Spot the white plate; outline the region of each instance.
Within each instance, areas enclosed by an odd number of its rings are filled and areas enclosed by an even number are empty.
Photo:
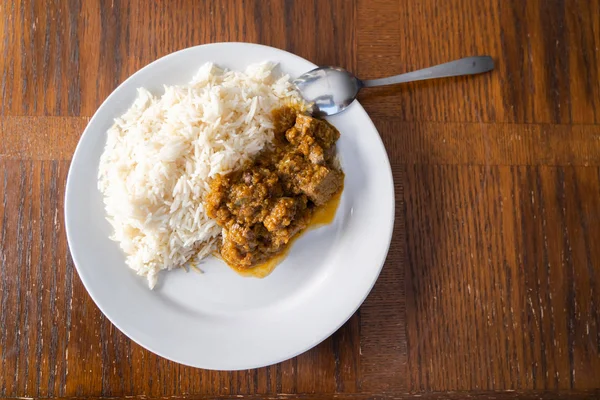
[[[341,133],[338,148],[346,175],[345,188],[334,222],[330,225],[308,232],[296,241],[286,259],[266,279],[242,278],[220,261],[212,258],[202,265],[205,274],[179,270],[162,273],[155,291],[148,290],[146,279],[138,276],[128,268],[118,244],[109,239],[111,228],[106,220],[101,194],[97,188],[97,171],[108,128],[132,104],[138,87],[144,87],[155,93],[162,93],[162,85],[187,83],[203,63],[211,61],[221,66],[241,70],[249,64],[267,60],[279,62],[283,71],[295,77],[315,67],[312,63],[290,53],[270,47],[243,43],[219,43],[188,48],[159,59],[134,74],[116,89],[99,108],[82,135],[71,164],[66,189],[65,210],[67,235],[71,253],[80,276],[92,299],[113,324],[133,340],[154,353],[183,364],[209,369],[232,370],[255,368],[283,361],[312,348],[337,330],[361,305],[377,279],[388,251],[394,220],[394,196],[392,175],[385,149],[374,125],[362,107],[356,101],[345,113],[329,119]]]

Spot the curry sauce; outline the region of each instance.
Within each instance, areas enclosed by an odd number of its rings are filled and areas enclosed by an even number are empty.
[[[332,220],[343,187],[344,175],[335,160],[335,144],[340,135],[336,128],[327,122],[301,113],[289,106],[273,112],[275,131],[273,143],[253,160],[241,169],[226,175],[218,176],[212,181],[206,201],[207,214],[223,228],[222,241],[219,247],[220,256],[239,273],[262,277],[268,275],[284,256],[294,239],[312,223],[322,224]]]
[[[240,275],[248,277],[263,278],[267,276],[285,259],[293,244],[304,232],[332,223],[335,218],[336,213],[340,203],[342,189],[337,193],[324,205],[315,209],[307,228],[303,231],[298,233],[295,237],[290,240],[283,251],[264,262],[250,268],[245,267],[241,268],[237,266],[228,263],[229,266]]]

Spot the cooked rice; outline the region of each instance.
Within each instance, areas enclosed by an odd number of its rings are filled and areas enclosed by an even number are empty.
[[[165,86],[163,95],[158,97],[142,88],[138,89],[138,96],[131,108],[108,130],[107,141],[99,166],[99,188],[103,194],[107,217],[114,229],[112,239],[118,242],[125,253],[127,264],[140,275],[147,277],[150,288],[155,286],[159,270],[181,267],[189,262],[195,264],[213,251],[216,237],[221,233],[221,228],[206,215],[202,202],[213,176],[230,172],[239,167],[271,141],[273,133],[272,110],[286,104],[298,104],[302,109],[306,106],[286,76],[281,76],[274,71],[276,64],[268,63],[249,65],[245,72],[223,70],[210,63],[202,66],[190,84],[181,86]]]

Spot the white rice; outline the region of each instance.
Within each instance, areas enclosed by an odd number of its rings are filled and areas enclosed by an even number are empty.
[[[190,84],[181,86],[165,86],[163,95],[159,98],[141,87],[133,106],[107,131],[107,143],[99,165],[99,189],[103,193],[107,217],[114,229],[112,239],[118,242],[126,255],[128,265],[140,275],[147,277],[150,288],[155,286],[159,270],[185,266],[189,262],[194,263],[210,254],[221,228],[206,215],[203,204],[212,176],[229,172],[243,165],[250,157],[258,152],[273,138],[271,112],[275,108],[292,103],[306,107],[287,76],[280,77],[274,72],[275,64],[267,63],[250,65],[245,72],[222,70],[210,63],[202,66]]]

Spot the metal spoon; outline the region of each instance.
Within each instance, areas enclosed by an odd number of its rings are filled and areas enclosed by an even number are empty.
[[[362,81],[346,70],[338,67],[319,67],[304,74],[293,81],[304,99],[313,103],[314,113],[323,116],[331,115],[339,113],[348,107],[353,102],[361,88],[388,85],[428,79],[477,74],[493,70],[494,66],[493,59],[489,56],[473,56],[415,71],[386,78]]]

